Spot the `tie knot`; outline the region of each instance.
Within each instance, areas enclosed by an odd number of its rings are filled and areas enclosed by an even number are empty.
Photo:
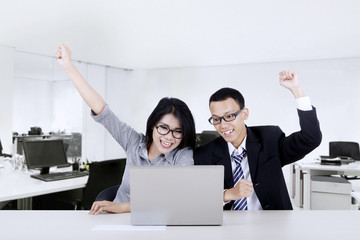
[[[241,147],[242,151],[239,153],[240,152],[236,149],[234,150],[231,157],[235,160],[234,161],[240,164],[243,159],[245,158],[246,154],[246,149],[242,148]]]

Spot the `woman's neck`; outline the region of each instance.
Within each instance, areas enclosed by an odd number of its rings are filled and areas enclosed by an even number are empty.
[[[156,147],[154,143],[152,143],[149,148],[148,151],[148,159],[150,163],[154,158],[160,154],[160,153]]]

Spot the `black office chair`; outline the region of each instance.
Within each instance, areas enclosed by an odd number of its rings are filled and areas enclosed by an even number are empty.
[[[83,193],[83,197],[81,201],[81,209],[86,210],[90,209],[98,194],[105,189],[112,186],[121,184],[123,175],[125,169],[126,163],[126,159],[125,158],[121,159],[117,159],[109,160],[98,162],[94,162],[90,164],[89,169],[89,178]]]
[[[196,134],[196,147],[199,147],[206,144],[216,138],[220,136],[218,132],[216,131],[204,131],[201,133]]]
[[[351,159],[360,161],[360,152],[359,143],[355,142],[341,141],[332,141],[334,142],[329,142],[329,155],[334,158],[337,157],[350,157]],[[346,179],[354,180],[358,180],[360,179],[358,176],[354,176],[340,175],[342,177]]]
[[[360,160],[360,152],[359,143],[355,142],[341,141],[332,141],[334,142],[329,142],[329,153],[330,157],[338,157],[340,156],[349,157],[355,160]]]
[[[121,185],[116,185],[105,189],[98,194],[95,200],[96,201],[102,201],[104,200],[109,201],[113,201],[115,199],[118,189],[120,186]]]
[[[12,155],[8,154],[2,152],[3,148],[1,142],[1,138],[0,140],[0,156],[7,157],[12,157]]]

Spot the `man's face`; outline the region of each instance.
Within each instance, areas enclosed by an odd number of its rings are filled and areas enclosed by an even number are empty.
[[[237,116],[235,120],[227,122],[222,118],[220,124],[214,125],[215,128],[218,132],[224,139],[227,143],[228,142],[232,143],[234,147],[238,148],[246,135],[246,128],[244,122],[248,117],[248,109],[244,108],[241,113]],[[239,111],[240,107],[233,98],[229,98],[223,101],[215,101],[210,103],[210,110],[213,117],[221,117],[233,114]]]

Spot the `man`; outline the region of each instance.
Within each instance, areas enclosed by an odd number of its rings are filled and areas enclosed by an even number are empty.
[[[195,164],[200,165],[223,165],[225,169],[224,182],[224,210],[291,210],[292,208],[282,170],[283,166],[301,159],[319,145],[322,137],[315,108],[311,106],[310,98],[305,96],[298,79],[297,73],[292,71],[281,71],[280,76],[280,85],[290,90],[296,99],[301,130],[286,137],[278,126],[263,126],[247,127],[244,122],[249,116],[249,111],[245,106],[244,99],[239,91],[229,88],[223,88],[214,93],[210,98],[209,105],[212,116],[209,120],[221,136],[197,149],[194,156]]]

